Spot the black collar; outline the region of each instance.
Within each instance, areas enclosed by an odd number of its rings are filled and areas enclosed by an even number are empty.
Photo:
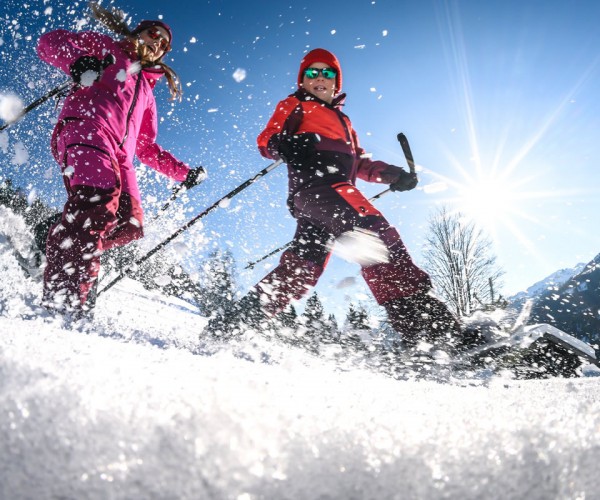
[[[346,97],[346,93],[342,93],[335,96],[331,104],[311,94],[303,88],[300,88],[292,95],[302,101],[315,101],[323,105],[334,108],[338,108],[344,105]]]

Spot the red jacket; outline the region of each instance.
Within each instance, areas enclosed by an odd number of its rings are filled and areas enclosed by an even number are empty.
[[[290,186],[290,195],[305,187],[321,184],[331,184],[339,182],[349,182],[354,184],[357,178],[367,181],[388,184],[397,180],[399,168],[380,161],[372,161],[360,146],[357,136],[348,117],[340,109],[345,99],[345,94],[338,96],[331,105],[300,89],[279,103],[266,127],[257,139],[259,151],[264,157],[278,159],[277,149],[282,133],[287,135],[309,133],[317,133],[322,140],[315,145],[319,158],[310,165],[288,167]]]

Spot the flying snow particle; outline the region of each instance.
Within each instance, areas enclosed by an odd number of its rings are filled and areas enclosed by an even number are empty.
[[[223,200],[219,202],[218,206],[221,208],[227,208],[230,206],[231,202],[231,200],[229,199],[223,199]]]
[[[245,70],[241,68],[237,68],[232,75],[234,80],[238,83],[242,82],[246,78],[247,74],[246,70]]]
[[[74,174],[74,167],[70,166],[67,166],[63,171],[63,175],[68,178],[71,178]]]
[[[52,7],[49,7],[45,9],[44,14],[48,16],[52,15],[53,9]]]
[[[0,94],[0,118],[6,122],[12,122],[17,120],[21,115],[24,109],[23,103],[19,97],[13,94]]]
[[[80,85],[83,87],[88,87],[92,86],[94,82],[98,79],[98,74],[97,72],[92,70],[88,70],[81,74]]]
[[[34,187],[29,193],[27,197],[27,201],[28,205],[32,205],[39,196],[37,191]]]
[[[141,70],[141,63],[138,61],[136,61],[131,64],[127,70],[128,73],[131,74],[136,74],[140,72]]]
[[[171,278],[167,275],[159,275],[155,277],[154,277],[153,281],[159,286],[166,286],[170,284],[171,282]]]
[[[190,254],[191,250],[189,246],[184,242],[173,242],[172,247],[176,254],[181,256],[184,257]]]
[[[370,90],[370,92],[375,92],[377,91],[375,87],[371,87]]]
[[[197,41],[196,37],[192,37],[190,40],[190,43],[196,43]]]
[[[79,31],[83,29],[83,27],[87,25],[88,23],[89,22],[85,19],[76,19],[75,22],[76,30]]]
[[[15,165],[21,165],[26,163],[29,159],[29,155],[23,143],[19,141],[15,144],[14,148],[15,152],[13,157],[11,163]]]
[[[8,138],[8,134],[4,132],[0,132],[0,149],[5,155],[8,151],[8,146],[9,142]]]
[[[115,77],[118,81],[123,82],[125,82],[127,78],[127,72],[125,69],[120,69]]]
[[[335,35],[336,34],[336,30],[334,29],[333,29],[330,31],[331,35]]]
[[[385,245],[375,233],[358,228],[344,233],[335,240],[333,244],[332,249],[335,254],[348,261],[358,263],[364,267],[377,264],[389,262],[389,254]]]
[[[388,30],[383,30],[382,32],[382,36],[386,37],[388,34]]]

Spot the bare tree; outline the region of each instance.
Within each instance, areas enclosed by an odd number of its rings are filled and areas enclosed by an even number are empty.
[[[475,223],[467,220],[460,212],[450,213],[443,207],[430,218],[424,255],[426,260],[425,268],[430,274],[436,290],[456,313],[462,316],[471,314],[478,306],[492,304],[498,299],[495,295],[501,284],[499,280],[504,273],[496,264],[496,258],[492,251],[492,242]]]

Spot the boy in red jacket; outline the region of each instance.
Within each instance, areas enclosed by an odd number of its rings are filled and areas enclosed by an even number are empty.
[[[323,49],[314,49],[301,60],[298,76],[298,90],[278,104],[265,129],[256,140],[262,156],[274,159],[282,158],[288,165],[289,191],[288,205],[298,224],[292,243],[282,255],[278,266],[257,284],[254,290],[239,303],[241,316],[255,315],[258,306],[260,315],[272,316],[283,310],[290,301],[301,298],[316,284],[326,265],[332,242],[341,236],[356,231],[367,231],[379,239],[387,251],[387,258],[382,262],[361,265],[361,273],[378,303],[386,309],[390,324],[402,337],[406,346],[415,346],[421,339],[438,344],[446,342],[459,329],[456,320],[443,303],[430,294],[432,287],[429,276],[414,264],[397,231],[354,185],[357,178],[370,182],[389,184],[393,191],[407,191],[417,186],[417,177],[399,167],[369,159],[360,145],[349,118],[340,110],[346,96],[342,92],[342,74],[339,62],[333,54]]]

